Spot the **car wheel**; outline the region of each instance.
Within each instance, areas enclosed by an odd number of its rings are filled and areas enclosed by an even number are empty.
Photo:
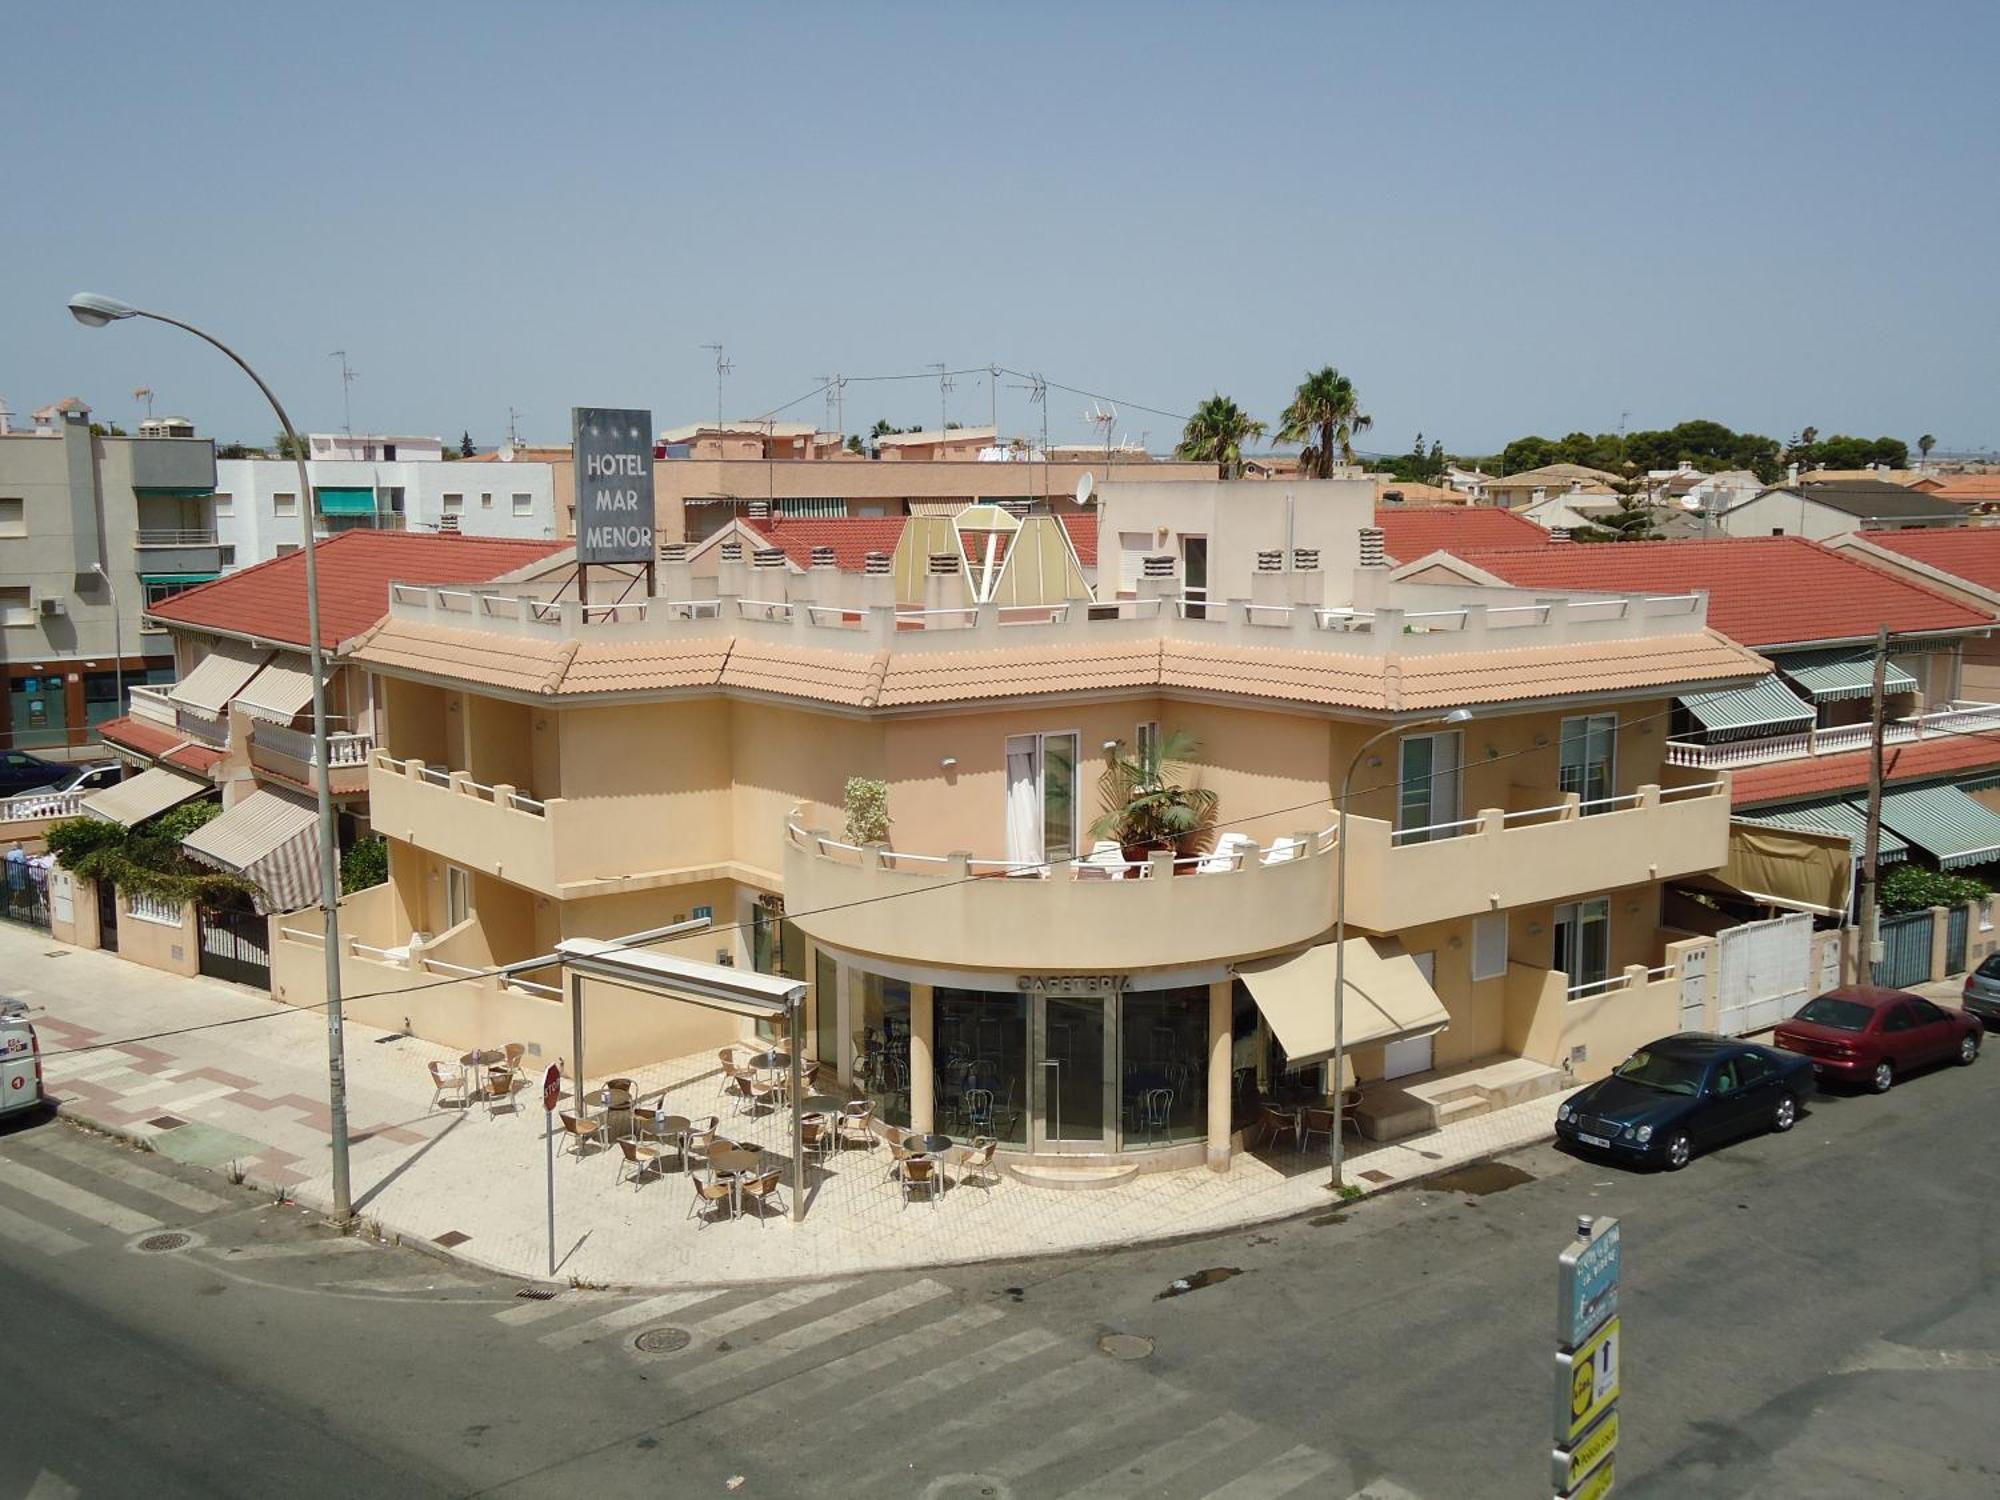
[[[1688,1164],[1692,1156],[1692,1143],[1690,1138],[1685,1132],[1677,1132],[1668,1142],[1665,1153],[1665,1166],[1668,1171],[1678,1171]]]
[[[1968,1033],[1961,1039],[1955,1058],[1960,1065],[1971,1065],[1977,1058],[1979,1051],[1979,1039],[1976,1034]]]
[[[1793,1128],[1797,1118],[1797,1100],[1789,1093],[1785,1093],[1777,1100],[1771,1120],[1771,1129],[1776,1132],[1783,1133]]]
[[[1877,1093],[1886,1093],[1892,1088],[1894,1080],[1894,1071],[1892,1063],[1885,1059],[1876,1065],[1870,1080],[1872,1090]]]

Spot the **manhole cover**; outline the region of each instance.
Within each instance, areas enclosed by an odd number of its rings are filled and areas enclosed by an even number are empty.
[[[138,1241],[136,1248],[141,1251],[150,1253],[178,1251],[187,1247],[193,1242],[193,1236],[183,1232],[164,1232],[150,1235]]]
[[[1099,1337],[1099,1346],[1102,1351],[1113,1358],[1130,1361],[1146,1358],[1153,1352],[1154,1341],[1148,1337],[1126,1333],[1110,1333]]]
[[[183,1119],[169,1115],[150,1118],[146,1123],[163,1130],[178,1128],[186,1123]]]
[[[635,1337],[634,1346],[638,1351],[648,1353],[674,1353],[686,1348],[691,1343],[691,1334],[684,1328],[667,1326],[644,1330]]]
[[[471,1236],[465,1233],[454,1229],[435,1237],[433,1243],[448,1249],[454,1248],[470,1240]]]

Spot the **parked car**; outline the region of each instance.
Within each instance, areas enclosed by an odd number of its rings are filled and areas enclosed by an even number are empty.
[[[1967,1012],[1979,1018],[1983,1026],[1992,1026],[2000,1022],[2000,952],[1986,958],[1966,979],[1963,991],[1962,1007]]]
[[[1949,1059],[1967,1066],[1977,1059],[1983,1038],[1983,1026],[1977,1015],[1950,1011],[1904,991],[1867,986],[1851,986],[1833,990],[1810,1001],[1774,1031],[1775,1045],[1809,1060],[1819,1076],[1868,1086],[1878,1093],[1890,1090],[1898,1073]]]
[[[76,766],[55,784],[45,790],[55,792],[91,792],[117,783],[122,778],[122,768],[119,762],[109,761]]]
[[[1758,1130],[1789,1131],[1796,1121],[1802,1099],[1814,1091],[1813,1069],[1806,1060],[1751,1043],[1700,1033],[1684,1033],[1661,1039],[1634,1053],[1608,1077],[1587,1087],[1560,1106],[1556,1124],[1557,1137],[1571,1146],[1639,1164],[1678,1171],[1697,1151]]]
[[[49,761],[19,750],[0,751],[0,796],[10,796],[46,787],[64,778],[73,769],[69,764]]]

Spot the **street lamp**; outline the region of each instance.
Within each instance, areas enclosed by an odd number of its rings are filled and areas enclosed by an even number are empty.
[[[1345,1055],[1344,1036],[1345,961],[1348,825],[1352,778],[1368,750],[1386,738],[1436,726],[1457,726],[1473,719],[1469,709],[1457,708],[1439,716],[1388,726],[1366,740],[1356,751],[1343,777],[1337,811],[1334,1033],[1333,1070],[1334,1125],[1330,1143],[1330,1187],[1337,1190],[1342,1186],[1344,1159],[1343,1079]]]
[[[123,683],[122,622],[119,599],[113,581],[101,562],[92,562],[92,570],[104,583],[111,602],[113,613],[115,689],[118,715],[123,715],[126,711]]]
[[[314,536],[317,509],[304,456],[305,449],[283,406],[263,378],[235,351],[212,335],[192,325],[101,294],[81,292],[69,299],[68,309],[81,325],[95,328],[135,316],[186,330],[219,350],[248,375],[269,402],[292,449],[300,488],[307,598],[314,754],[319,774],[316,779],[329,1055],[329,1102],[332,1167],[333,1218],[342,1222],[351,1217],[338,914],[337,830],[330,791],[325,670],[320,634],[320,607]]]

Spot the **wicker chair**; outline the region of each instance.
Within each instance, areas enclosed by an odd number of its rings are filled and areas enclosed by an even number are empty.
[[[694,1172],[689,1175],[693,1186],[694,1200],[687,1217],[695,1218],[703,1228],[712,1220],[712,1207],[720,1203],[727,1217],[734,1217],[734,1191],[730,1182],[716,1177],[711,1173]]]
[[[766,1204],[775,1201],[782,1213],[784,1206],[780,1193],[781,1171],[776,1168],[769,1168],[753,1176],[746,1176],[739,1179],[738,1190],[745,1208],[754,1199],[758,1205],[757,1217],[761,1226],[765,1217],[764,1208]]]
[[[618,1142],[622,1158],[619,1164],[614,1182],[624,1180],[629,1167],[635,1188],[641,1186],[649,1173],[657,1176],[659,1172],[660,1154],[657,1148],[626,1139]]]
[[[427,1066],[434,1090],[430,1108],[440,1109],[445,1098],[450,1095],[462,1110],[466,1105],[463,1070],[448,1063],[432,1061]]]
[[[912,1193],[923,1190],[934,1208],[943,1182],[943,1175],[939,1158],[930,1154],[905,1152],[899,1162],[903,1205],[906,1209]]]

